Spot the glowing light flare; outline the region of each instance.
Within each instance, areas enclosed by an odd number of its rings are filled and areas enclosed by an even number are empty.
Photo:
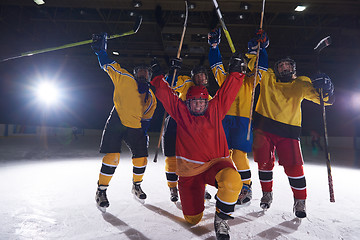
[[[295,11],[300,12],[304,11],[306,8],[306,6],[302,6],[300,5],[296,7],[295,10]]]
[[[351,98],[351,104],[354,109],[360,111],[360,93],[354,93]]]
[[[57,103],[59,99],[60,95],[60,94],[56,86],[51,83],[47,82],[43,82],[38,85],[35,91],[36,93],[37,98],[39,101],[48,105],[52,105]]]

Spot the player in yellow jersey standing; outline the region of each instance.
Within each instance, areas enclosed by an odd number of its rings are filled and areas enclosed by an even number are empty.
[[[254,132],[253,151],[254,159],[258,165],[259,177],[263,193],[260,203],[261,208],[268,209],[271,205],[273,198],[273,170],[275,159],[275,150],[277,154],[279,165],[283,166],[285,173],[287,176],[293,193],[294,201],[293,210],[296,216],[300,218],[306,217],[306,207],[305,203],[307,196],[306,185],[306,181],[303,168],[303,161],[300,144],[300,136],[302,115],[301,112],[301,104],[304,99],[320,104],[320,98],[319,89],[323,89],[325,96],[324,100],[326,105],[334,103],[334,87],[329,77],[323,73],[319,73],[310,79],[309,77],[296,75],[296,65],[295,61],[288,57],[282,59],[276,62],[273,69],[267,68],[268,57],[264,47],[260,51],[259,65],[260,93],[256,108],[254,115]],[[249,51],[255,53],[258,43],[249,41]],[[256,55],[251,55],[255,59]]]
[[[107,45],[107,33],[93,35],[93,39],[92,48],[97,56],[101,67],[110,77],[114,85],[114,89],[113,98],[114,106],[106,123],[101,140],[100,152],[105,154],[102,160],[102,166],[100,171],[97,190],[95,199],[99,208],[104,211],[109,205],[106,193],[110,181],[119,163],[121,150],[122,141],[124,141],[129,148],[132,154],[133,172],[133,181],[132,192],[139,200],[143,201],[147,197],[140,185],[141,184],[147,163],[148,151],[148,139],[147,130],[156,107],[156,99],[154,94],[149,87],[152,73],[151,68],[142,65],[134,68],[133,75],[124,69],[116,62],[110,59],[106,53]]]
[[[252,190],[251,173],[249,161],[247,154],[252,151],[252,141],[253,143],[252,131],[250,134],[250,139],[247,140],[248,127],[251,104],[251,100],[253,89],[254,80],[253,77],[245,76],[243,85],[240,89],[230,109],[223,120],[223,124],[232,160],[236,166],[237,170],[240,174],[243,185],[242,189],[237,202],[240,205],[249,204],[252,198]],[[224,68],[220,51],[218,46],[221,39],[221,29],[216,29],[208,34],[208,42],[210,46],[209,55],[209,61],[211,69],[217,82],[221,87],[228,74]],[[252,39],[255,43],[260,42],[260,47],[265,48],[268,46],[269,42],[266,34],[257,32],[254,38]]]

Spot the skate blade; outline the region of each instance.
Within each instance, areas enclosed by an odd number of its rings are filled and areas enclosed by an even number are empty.
[[[297,212],[294,213],[296,218],[301,219],[303,219],[307,217],[306,213],[295,213]]]
[[[134,199],[142,204],[145,204],[145,199],[141,199],[137,197],[137,196],[133,194]]]
[[[107,213],[106,212],[107,207],[100,207],[100,206],[96,204],[97,208],[103,213]]]
[[[260,204],[260,207],[264,210],[266,211],[267,210],[270,208],[270,205],[266,203],[262,203],[264,204]]]
[[[180,210],[182,210],[182,206],[180,201],[176,201],[178,202],[174,202],[175,206]]]

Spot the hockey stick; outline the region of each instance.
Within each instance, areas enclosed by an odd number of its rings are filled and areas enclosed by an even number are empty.
[[[180,42],[179,47],[177,54],[177,58],[180,58],[180,55],[182,47],[185,34],[187,26],[188,14],[188,4],[186,0],[185,1],[186,11],[185,15],[185,19],[184,21],[182,34]],[[164,131],[165,124],[165,120],[167,116],[167,112],[165,110],[164,114],[161,127],[160,134],[157,147],[155,151],[155,154],[153,162],[157,162],[158,153],[160,148],[162,136]],[[174,69],[174,71],[171,83],[171,88],[173,88],[174,82],[176,75],[177,69]]]
[[[255,69],[255,73],[253,87],[251,102],[251,106],[250,111],[248,128],[247,135],[247,141],[251,140],[250,139],[250,135],[252,118],[254,105],[255,93],[257,78],[258,67],[260,50],[260,42],[258,42],[257,49],[256,60]],[[265,0],[263,0],[261,16],[260,25],[260,30],[262,30],[263,24],[264,13],[265,7]]]
[[[328,137],[327,130],[326,111],[324,101],[323,89],[320,89],[320,103],[322,110],[322,114],[324,130],[324,145],[327,168],[328,180],[330,198],[330,202],[335,202],[333,186],[333,183],[331,171],[330,154],[328,150]],[[331,37],[329,36],[320,41],[314,49],[316,53],[317,59],[317,68],[319,73],[320,71],[320,66],[319,68],[320,63],[320,59],[319,55],[322,49],[323,49],[331,44]]]
[[[92,43],[92,38],[91,40],[87,40],[73,43],[67,44],[61,46],[48,48],[21,53],[20,55],[3,59],[0,62],[2,62],[10,60],[34,55],[42,53],[45,53],[58,50],[65,49],[77,46],[85,45],[91,43]],[[142,16],[139,15],[136,20],[136,21],[132,30],[123,33],[112,35],[107,38],[108,40],[111,39],[122,37],[134,34],[138,31],[142,22]]]
[[[236,52],[234,45],[230,36],[229,31],[228,31],[223,18],[221,13],[220,10],[219,6],[216,0],[213,0],[213,3],[215,7],[220,22],[223,30],[225,34],[226,38],[233,54],[234,53]]]

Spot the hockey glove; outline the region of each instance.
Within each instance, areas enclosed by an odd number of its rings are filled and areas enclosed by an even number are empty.
[[[248,42],[248,53],[252,54],[256,54],[256,52],[258,47],[258,43],[254,38],[252,39]]]
[[[208,42],[210,46],[214,48],[220,43],[221,39],[221,30],[220,28],[212,30],[209,34],[208,32]]]
[[[171,59],[170,62],[170,67],[173,71],[175,69],[180,70],[182,66],[182,59],[180,58],[173,58],[175,59]]]
[[[154,57],[151,63],[151,67],[153,74],[152,73],[152,78],[157,77],[155,76],[163,75],[163,71],[162,71],[159,61],[155,58],[157,57]]]
[[[269,44],[269,39],[267,34],[263,29],[260,29],[256,30],[256,31],[254,39],[255,41],[260,43],[260,47],[263,48],[267,48]]]
[[[102,50],[106,52],[107,48],[107,33],[102,33],[98,34],[93,34],[92,37],[92,42],[91,46],[96,55],[98,55],[101,50]]]
[[[316,90],[323,89],[323,91],[324,95],[328,95],[329,96],[333,95],[334,89],[334,87],[329,76],[328,76],[324,73],[316,73],[311,79],[313,86]]]
[[[235,72],[246,73],[247,65],[247,63],[245,59],[244,58],[243,54],[237,52],[235,53],[234,53],[230,60],[229,65],[229,71],[230,73]]]

